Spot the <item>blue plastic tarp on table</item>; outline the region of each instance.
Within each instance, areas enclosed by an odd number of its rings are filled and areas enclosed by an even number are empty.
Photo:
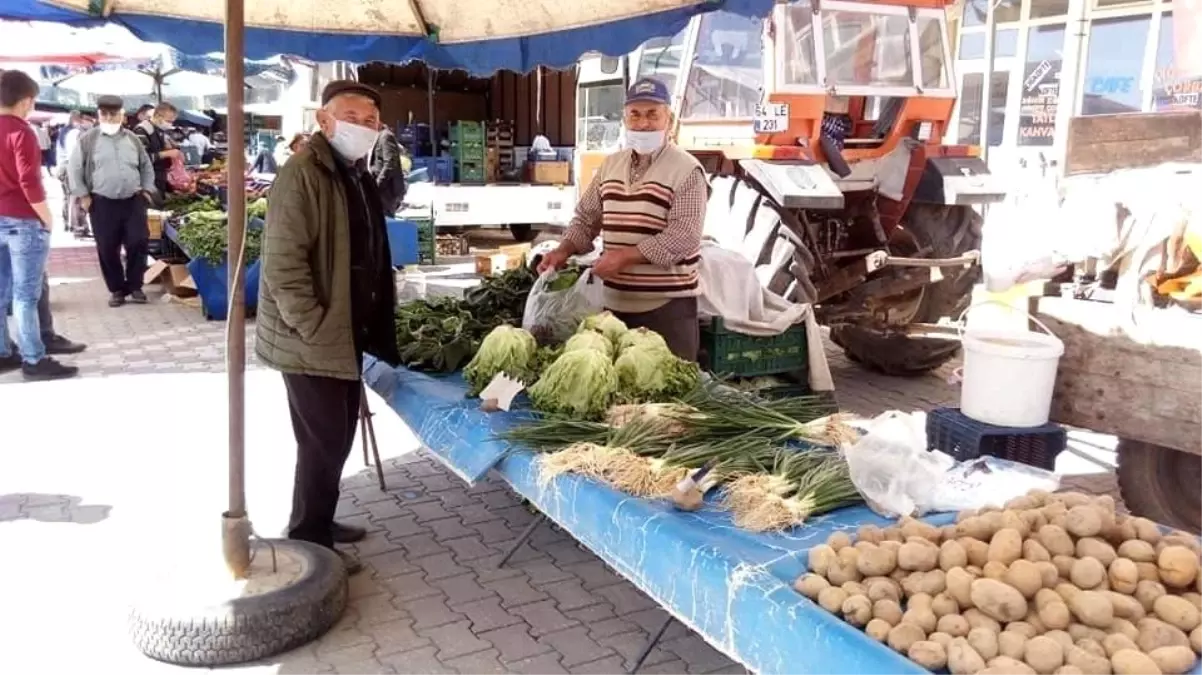
[[[693,513],[679,511],[664,503],[631,497],[592,480],[567,474],[546,482],[540,478],[535,454],[496,439],[494,434],[520,421],[523,413],[486,413],[479,410],[479,401],[465,398],[466,387],[459,375],[433,376],[394,367],[368,359],[364,377],[443,463],[470,482],[484,476],[491,467],[517,491],[618,571],[720,650],[754,670],[775,673],[920,673],[925,671],[808,601],[789,586],[805,569],[806,552],[836,530],[850,530],[866,523],[887,523],[864,507],[852,507],[812,519],[806,526],[785,533],[757,534],[735,527],[727,514],[709,504]],[[937,523],[950,521],[950,515],[932,519]]]

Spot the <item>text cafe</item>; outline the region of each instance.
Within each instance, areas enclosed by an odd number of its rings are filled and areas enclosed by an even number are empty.
[[[1157,0],[1002,0],[996,8],[995,62],[990,85],[990,111],[980,114],[984,80],[987,0],[966,0],[955,23],[958,85],[957,123],[953,123],[949,140],[979,145],[986,137],[990,146],[1000,148],[992,157],[1055,157],[1052,146],[1063,147],[1069,116],[1202,107],[1202,78],[1179,76],[1180,71],[1202,74],[1197,64],[1178,64],[1174,28],[1192,43],[1202,43],[1202,34],[1186,36],[1194,30],[1188,9],[1202,0],[1177,0],[1178,13],[1183,15],[1181,24],[1174,26],[1174,3]]]

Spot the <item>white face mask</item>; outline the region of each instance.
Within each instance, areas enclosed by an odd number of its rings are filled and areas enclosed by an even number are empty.
[[[353,162],[365,157],[375,145],[379,132],[370,128],[346,122],[335,120],[334,134],[328,139],[334,149],[347,160]]]
[[[652,154],[664,146],[666,134],[664,130],[652,131],[635,131],[627,129],[625,132],[625,147],[639,154]]]
[[[109,135],[115,135],[120,130],[121,126],[119,123],[100,122],[99,127],[102,134]]]

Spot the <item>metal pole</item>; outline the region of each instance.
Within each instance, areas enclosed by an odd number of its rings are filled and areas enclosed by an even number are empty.
[[[989,151],[989,131],[991,112],[991,98],[992,78],[995,68],[995,45],[997,29],[995,9],[1000,0],[986,0],[987,4],[985,39],[985,52],[984,56],[985,68],[983,75],[980,118],[980,158],[987,163]],[[972,11],[967,6],[964,11]]]
[[[225,51],[227,87],[229,154],[227,162],[228,226],[228,284],[229,310],[227,314],[226,349],[228,384],[228,510],[223,517],[223,551],[228,568],[236,580],[246,578],[250,564],[249,545],[250,528],[246,510],[245,487],[245,318],[243,249],[246,224],[245,175],[244,60],[244,0],[226,0]]]
[[[428,105],[429,127],[431,143],[431,153],[435,159],[435,167],[437,166],[438,160],[437,158],[441,157],[437,131],[435,123],[435,92],[436,72],[433,67],[427,65],[428,77]],[[430,177],[432,183],[438,184],[438,171],[435,169]]]

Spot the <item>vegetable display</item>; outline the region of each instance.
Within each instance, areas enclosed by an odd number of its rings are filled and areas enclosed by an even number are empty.
[[[530,400],[536,410],[586,418],[596,418],[604,414],[618,388],[618,378],[610,357],[604,352],[592,349],[578,349],[571,351],[566,351],[547,367],[536,384],[529,389]]]
[[[416,300],[398,306],[395,316],[399,351],[403,365],[416,370],[452,372],[467,364],[476,354],[488,333],[502,324],[520,325],[526,298],[535,278],[530,270],[524,266],[484,279],[480,285],[467,291],[463,299],[444,297]]]
[[[1035,491],[996,507],[959,513],[955,524],[940,528],[907,517],[887,529],[868,525],[858,529],[855,539],[840,531],[808,552],[808,573],[795,580],[794,589],[929,670],[948,669],[954,675],[1031,673],[1136,674],[1181,674],[1193,669],[1202,650],[1202,580],[1198,539],[1185,532],[1164,533],[1150,520],[1117,514],[1113,498]]]
[[[699,384],[672,403],[619,404],[606,410],[606,421],[589,421],[578,415],[549,416],[523,424],[502,434],[503,438],[544,453],[540,460],[542,476],[547,480],[565,471],[589,476],[637,497],[669,498],[680,481],[697,469],[707,468],[708,487],[721,483],[720,507],[730,511],[737,526],[757,531],[781,529],[803,523],[809,517],[861,501],[841,456],[834,450],[795,446],[794,441],[830,446],[846,441],[852,432],[837,418],[830,418],[830,402],[822,396],[802,396],[767,402],[714,382]],[[586,354],[589,368],[603,370],[605,363],[598,350],[583,349],[563,355]],[[629,351],[655,350],[644,345]],[[552,378],[548,370],[539,386]]]
[[[226,260],[228,249],[228,229],[224,212],[196,211],[186,216],[179,230],[179,243],[191,257],[206,259],[216,263]],[[245,232],[245,250],[244,261],[248,266],[260,258],[263,232],[261,228],[248,228]]]

